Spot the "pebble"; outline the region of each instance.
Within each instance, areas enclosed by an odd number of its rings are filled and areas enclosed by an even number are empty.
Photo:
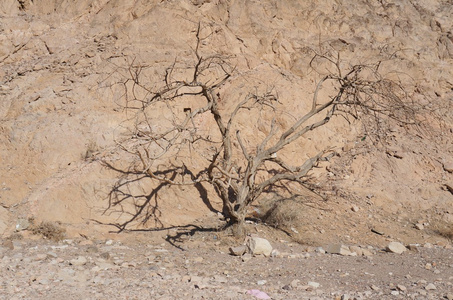
[[[425,288],[427,290],[436,290],[436,286],[433,284],[432,283],[428,284]]]

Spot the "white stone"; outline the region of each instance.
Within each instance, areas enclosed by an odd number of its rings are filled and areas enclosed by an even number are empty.
[[[247,246],[249,250],[250,254],[255,255],[253,256],[259,255],[270,256],[272,252],[273,249],[269,241],[263,238],[255,237],[251,237],[247,242]]]
[[[425,288],[427,290],[436,290],[436,286],[433,284],[432,283],[428,284]]]
[[[407,250],[407,248],[402,244],[398,242],[392,242],[386,247],[387,251],[398,254],[401,254]]]

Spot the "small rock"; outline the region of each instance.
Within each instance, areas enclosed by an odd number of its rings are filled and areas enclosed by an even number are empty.
[[[416,245],[412,244],[408,246],[407,249],[409,249],[409,250],[414,252],[418,252],[418,247]]]
[[[86,264],[87,263],[87,259],[85,257],[81,256],[77,257],[76,259],[72,259],[70,262],[71,265],[76,266],[81,266]]]
[[[36,281],[41,285],[48,285],[50,282],[50,280],[46,278],[38,278]]]
[[[398,284],[397,287],[398,290],[403,291],[403,292],[407,290],[407,288],[403,285]]]
[[[351,253],[350,249],[346,246],[341,244],[329,244],[325,249],[327,253],[343,255],[344,256],[350,255]]]
[[[359,207],[355,205],[352,205],[351,210],[354,212],[358,212],[359,211]]]
[[[453,162],[444,162],[443,165],[444,170],[450,173],[453,173]]]
[[[44,260],[48,257],[47,256],[46,254],[38,254],[37,256],[36,254],[35,261],[39,261]]]
[[[426,243],[422,246],[425,248],[426,248],[430,249],[434,247],[433,246],[431,243]]]
[[[446,298],[449,300],[453,300],[453,293],[450,293],[446,295]]]
[[[247,262],[247,261],[251,260],[252,256],[251,254],[247,253],[245,254],[241,257],[243,262]]]
[[[453,194],[453,183],[446,183],[445,185],[445,189],[449,191],[449,192]]]
[[[257,298],[258,299],[271,299],[266,293],[255,289],[251,289],[253,290],[249,290],[248,289],[247,294],[249,294]]]
[[[204,260],[203,257],[197,257],[193,259],[194,262],[199,263],[200,263]]]
[[[89,240],[84,240],[80,242],[79,245],[82,246],[86,246],[95,244],[92,242],[94,241]]]
[[[214,275],[214,281],[220,283],[227,283],[228,281],[229,280],[225,277],[220,275]]]
[[[425,290],[436,290],[436,286],[433,284],[432,283],[428,284],[425,288]]]
[[[28,219],[27,219],[22,218],[18,219],[15,227],[16,231],[22,231],[28,229],[30,225],[30,221],[29,223]]]
[[[416,225],[415,223],[415,228],[419,230],[423,230],[424,229],[424,225],[419,223],[417,223]]]
[[[363,254],[363,249],[357,246],[351,246],[350,245],[349,250],[352,252],[357,254],[357,256],[362,256]]]
[[[276,249],[273,249],[271,253],[271,257],[280,257],[281,255],[280,251]]]
[[[265,280],[259,280],[258,282],[257,280],[257,285],[264,285],[268,282]]]
[[[363,256],[367,256],[368,257],[373,255],[373,252],[368,249],[362,249],[362,254]]]
[[[2,245],[4,245],[2,246],[10,250],[14,250],[14,245],[12,241],[8,239],[9,240],[5,240]]]
[[[295,280],[291,281],[290,286],[295,289],[297,288],[300,282],[301,281],[297,279],[293,279]]]
[[[398,296],[400,294],[399,291],[391,291],[391,295],[396,296]]]
[[[313,289],[317,289],[320,285],[320,284],[316,282],[310,282],[312,281],[308,282],[308,286],[312,287]]]
[[[249,250],[250,254],[255,255],[253,256],[259,255],[270,256],[272,252],[273,249],[269,241],[263,238],[255,237],[251,237],[247,242],[247,247]]]
[[[327,252],[321,247],[317,247],[315,250],[315,252],[322,254],[325,254]]]
[[[284,286],[281,288],[284,290],[291,290],[294,288],[289,284]]]
[[[445,247],[449,244],[448,243],[447,241],[438,241],[437,240],[436,245],[441,247]]]
[[[245,245],[241,245],[241,246],[234,247],[230,247],[229,249],[231,254],[237,256],[241,256],[245,253],[247,249]]]
[[[407,250],[407,248],[402,244],[398,242],[391,242],[386,248],[387,251],[398,254],[402,254],[403,252]]]

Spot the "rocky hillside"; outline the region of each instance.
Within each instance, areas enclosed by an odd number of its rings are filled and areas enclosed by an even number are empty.
[[[381,237],[368,237],[369,228],[403,239],[440,240],[451,237],[453,220],[453,59],[453,4],[447,0],[360,1],[340,0],[325,1],[167,0],[81,0],[76,2],[67,0],[3,0],[0,4],[0,205],[0,233],[6,237],[16,229],[26,228],[30,217],[36,221],[61,222],[69,235],[96,235],[116,228],[105,224],[125,224],[128,229],[192,224],[220,209],[220,203],[212,189],[205,187],[210,204],[206,205],[196,188],[167,188],[157,197],[146,199],[152,185],[146,180],[130,186],[131,198],[118,205],[109,202],[109,194],[122,174],[105,166],[106,161],[124,170],[132,159],[118,148],[117,142],[125,140],[132,124],[124,91],[134,71],[139,71],[151,89],[161,85],[167,68],[175,62],[194,62],[195,34],[200,23],[207,36],[201,51],[230,57],[236,67],[238,81],[244,89],[272,88],[291,110],[308,106],[317,82],[332,69],[328,64],[311,61],[315,52],[338,53],[342,67],[380,62],[382,75],[399,82],[413,101],[424,106],[423,126],[415,128],[393,125],[380,143],[367,137],[363,123],[336,120],[316,135],[308,137],[294,148],[309,152],[332,146],[340,154],[315,172],[326,200],[316,198],[288,205],[300,207],[300,213],[291,217],[298,225],[292,229],[296,238],[315,243],[324,239],[351,239],[357,242],[369,239],[378,244]],[[232,85],[223,92],[233,96],[238,85]],[[252,137],[257,128],[249,128]]]

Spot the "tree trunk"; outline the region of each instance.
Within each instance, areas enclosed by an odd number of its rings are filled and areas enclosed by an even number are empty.
[[[245,221],[245,215],[244,215],[234,220],[233,218],[232,223],[233,221],[232,230],[233,236],[239,239],[244,238],[246,234]]]

